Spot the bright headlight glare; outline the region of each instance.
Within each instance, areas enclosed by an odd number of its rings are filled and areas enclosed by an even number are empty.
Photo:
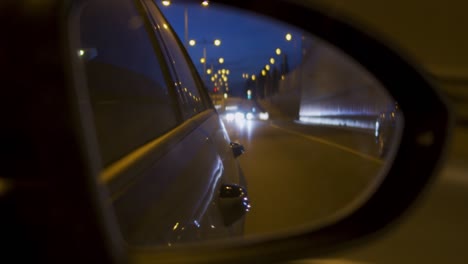
[[[240,112],[237,112],[235,115],[235,119],[238,120],[244,120],[245,118],[245,117],[244,113]]]
[[[227,115],[226,113],[226,119],[229,121],[233,121],[235,117],[236,116],[232,113],[228,113]]]
[[[259,118],[262,120],[268,120],[269,118],[269,114],[267,112],[263,112],[259,114]]]

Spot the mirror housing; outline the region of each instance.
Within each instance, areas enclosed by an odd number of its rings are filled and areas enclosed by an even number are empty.
[[[239,143],[235,142],[231,142],[230,145],[231,148],[233,152],[234,157],[236,158],[243,154],[245,151],[245,150],[244,146]]]
[[[232,244],[221,247],[211,248],[194,246],[192,249],[165,254],[168,259],[185,254],[178,261],[192,263],[250,263],[252,259],[260,260],[264,263],[273,263],[308,257],[316,257],[362,243],[367,243],[373,238],[372,234],[381,233],[391,230],[390,226],[395,223],[423,192],[424,188],[428,185],[439,167],[439,162],[444,153],[452,122],[452,116],[443,97],[437,90],[428,75],[414,63],[409,56],[381,41],[384,38],[375,33],[364,30],[362,26],[343,20],[339,12],[331,12],[317,4],[290,0],[281,0],[265,5],[265,1],[257,0],[251,1],[220,0],[212,2],[270,17],[300,28],[335,46],[359,63],[381,83],[398,103],[399,107],[405,118],[401,143],[394,153],[394,160],[390,160],[375,186],[375,190],[370,197],[363,197],[364,204],[356,210],[344,213],[331,218],[323,225],[312,229],[304,227],[301,232],[290,233],[283,237],[273,237],[268,239],[247,241],[242,244]],[[141,251],[142,256],[148,257],[150,253]],[[431,138],[430,142],[422,139]]]
[[[93,262],[108,263],[124,263],[127,259],[148,263],[154,262],[191,263],[250,263],[254,260],[269,263],[311,256],[315,257],[367,241],[377,232],[383,231],[409,208],[430,182],[444,152],[451,125],[451,116],[445,103],[427,75],[409,59],[380,41],[378,37],[340,19],[339,15],[307,2],[279,0],[273,2],[255,0],[251,1],[219,0],[214,2],[272,17],[304,29],[336,46],[360,63],[380,81],[398,102],[405,117],[405,127],[396,157],[371,197],[367,197],[362,207],[345,215],[336,216],[319,229],[304,229],[286,236],[208,247],[204,245],[166,250],[147,248],[129,248],[120,237],[116,222],[100,186],[96,183],[95,174],[100,165],[97,156],[91,164],[84,156],[83,135],[70,128],[78,125],[77,114],[80,110],[79,105],[65,105],[66,100],[78,102],[81,94],[70,85],[70,59],[66,54],[76,54],[69,50],[66,18],[71,16],[73,1],[52,0],[29,12],[25,12],[26,1],[10,1],[0,4],[0,17],[4,25],[16,25],[7,28],[4,34],[11,37],[0,44],[1,50],[9,50],[0,61],[5,72],[4,88],[2,96],[9,99],[1,105],[4,114],[2,136],[13,145],[22,146],[21,153],[4,153],[6,158],[4,178],[9,180],[8,192],[0,193],[0,203],[4,217],[0,221],[3,226],[13,226],[0,240],[6,252],[17,252],[16,246],[20,246],[33,254],[21,257],[37,262],[62,263],[64,258],[73,263]],[[38,39],[48,39],[46,46],[40,45],[32,49],[30,44]],[[32,99],[20,100],[26,93]],[[29,166],[24,166],[24,161],[30,161]],[[48,157],[44,161],[37,157]],[[36,122],[39,115],[42,122]]]

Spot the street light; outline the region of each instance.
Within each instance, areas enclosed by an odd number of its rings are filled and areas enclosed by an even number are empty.
[[[264,70],[261,71],[262,76],[266,76],[266,71]]]
[[[187,47],[188,41],[188,9],[185,5],[184,10],[184,43],[185,47]],[[164,0],[161,2],[163,6],[167,7],[171,5],[171,1],[168,0]],[[201,5],[204,7],[208,7],[209,5],[209,1],[202,1]]]
[[[203,74],[204,74],[203,78],[204,82],[206,78],[207,68],[206,63],[207,65],[207,56],[206,45],[210,43],[210,42],[204,40],[200,42],[203,46],[203,56],[201,60],[200,61],[203,65]],[[218,46],[222,45],[221,44],[221,40],[217,39],[213,40],[213,45]],[[197,41],[193,39],[189,41],[189,45],[191,46],[195,46],[197,43]],[[223,61],[224,63],[224,58]],[[222,63],[221,61],[220,63]]]
[[[207,74],[210,75],[211,75],[212,71],[211,69],[207,69]]]
[[[287,41],[291,41],[292,39],[292,35],[289,33],[287,33],[285,37]]]
[[[224,62],[224,58],[219,58],[219,61],[217,61],[221,64],[225,63]]]
[[[274,58],[270,58],[270,64],[274,65],[273,64],[275,63],[275,59]]]
[[[281,49],[279,48],[276,49],[276,54],[279,55],[281,55]]]
[[[270,65],[267,64],[265,67],[265,68],[268,72],[270,69]]]
[[[252,81],[255,81],[256,80],[256,76],[254,75],[251,76]]]

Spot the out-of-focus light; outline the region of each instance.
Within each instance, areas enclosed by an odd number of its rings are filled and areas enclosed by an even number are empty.
[[[78,51],[78,55],[80,56],[84,56],[85,52],[85,51],[81,49]]]
[[[379,121],[376,121],[375,126],[375,137],[378,137],[379,135],[379,131],[380,125]]]
[[[292,35],[289,33],[287,33],[285,37],[287,41],[291,41],[292,39]]]
[[[226,111],[234,111],[238,109],[239,108],[235,105],[233,106],[228,106],[224,107],[226,108]]]
[[[192,39],[192,40],[189,41],[189,45],[191,46],[195,46],[196,45],[196,41]]]
[[[171,1],[164,0],[166,1],[162,1],[163,6],[170,6],[171,5]]]
[[[270,65],[266,65],[265,68],[268,72],[270,69]]]
[[[281,77],[282,80],[285,80],[285,76],[283,74]]]
[[[252,93],[251,89],[250,91],[249,89],[247,92],[247,95],[251,95]]]
[[[279,48],[276,49],[276,54],[279,55],[281,55],[281,49]]]
[[[219,58],[219,63],[222,64],[224,63],[224,58]]]
[[[214,40],[214,45],[216,46],[220,46],[221,44],[221,40],[217,39]]]
[[[226,75],[229,75],[230,73],[230,71],[228,70],[226,70]]]
[[[211,69],[207,69],[207,73],[209,76],[212,72],[212,70]]]
[[[236,120],[239,121],[244,120],[245,118],[245,117],[244,113],[240,112],[236,112],[235,117]]]
[[[348,119],[344,118],[331,118],[316,116],[308,116],[300,115],[299,121],[303,123],[310,124],[324,125],[333,126],[344,127],[359,128],[364,129],[375,130],[376,123],[368,121],[364,121],[356,120],[349,118]]]
[[[255,117],[254,116],[253,114],[249,112],[249,113],[246,114],[246,118],[247,120],[251,120]]]
[[[264,70],[261,71],[262,76],[266,76],[266,71]]]
[[[269,119],[269,115],[268,112],[261,112],[259,115],[259,119],[263,120],[267,120]]]
[[[226,114],[226,119],[229,121],[233,121],[235,119],[235,115],[233,113],[230,113]]]
[[[229,81],[228,80],[228,79],[225,75],[223,78],[224,83],[225,82]]]
[[[222,69],[221,72],[223,75],[226,74],[226,70],[224,69]]]
[[[201,58],[200,61],[203,65],[206,61],[205,58]]]
[[[227,99],[228,98],[228,94],[226,93],[224,93],[224,99]]]
[[[256,80],[256,76],[254,75],[251,76],[252,81],[255,81]]]
[[[168,25],[164,23],[163,26],[165,29],[168,29]]]
[[[270,58],[270,64],[274,64],[275,63],[275,59],[274,58]]]
[[[212,83],[213,82],[215,81],[215,77],[213,76],[211,79]]]
[[[209,1],[204,1],[200,4],[204,7],[210,6],[209,5]]]
[[[179,224],[178,222],[174,225],[173,230],[174,231],[178,228]]]

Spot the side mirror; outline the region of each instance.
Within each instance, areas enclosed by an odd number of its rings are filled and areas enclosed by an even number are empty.
[[[206,71],[209,63],[217,64],[216,51],[201,46],[191,47],[197,60],[190,60],[187,30],[185,47],[172,28],[178,28],[165,18],[154,0],[62,0],[35,1],[0,1],[0,16],[9,37],[0,43],[3,52],[0,62],[4,77],[2,95],[2,132],[12,151],[5,147],[2,178],[7,187],[0,190],[1,225],[9,227],[0,239],[7,253],[21,250],[29,254],[11,255],[19,262],[61,263],[65,259],[77,263],[226,263],[280,262],[310,256],[315,257],[367,241],[403,215],[430,182],[446,146],[451,118],[446,104],[420,67],[375,36],[340,18],[339,14],[315,6],[312,1],[279,0],[275,1],[254,0],[250,1],[212,0],[209,9],[222,6],[221,19],[210,16],[197,4],[200,17],[208,18],[210,26],[199,29],[200,42],[216,26],[221,34],[231,34],[232,41],[223,38],[224,58],[220,69],[230,64],[232,75],[210,79]],[[248,166],[232,158],[226,142],[230,142],[220,125],[209,100],[209,93],[200,88],[204,82],[241,95],[246,100],[257,100],[265,106],[264,122],[241,119],[231,125],[235,135],[250,140],[258,129],[266,141],[249,145],[249,157],[259,145],[264,148],[260,159],[250,158]],[[374,151],[362,142],[375,142],[376,108],[396,101],[402,116],[398,121],[396,133],[386,133],[380,142],[385,146],[392,146],[383,159],[361,151]],[[149,139],[122,147],[125,156],[116,155],[107,163],[102,157],[96,128],[111,125],[128,129],[122,142],[129,140],[128,134],[140,140],[143,134]],[[90,79],[83,62],[90,60],[99,64],[103,58],[113,65],[102,70],[117,75],[123,70],[131,74],[121,82],[95,75],[100,92],[92,94],[87,83]],[[226,231],[244,217],[247,224],[264,211],[271,213],[254,223],[258,228],[273,223],[287,225],[239,238]],[[278,38],[265,38],[264,44],[276,45],[268,48],[257,43],[269,25],[253,30],[251,18],[262,20],[267,18],[282,31]],[[248,170],[249,192],[221,176],[239,174],[238,164],[223,164],[225,160],[238,162],[244,172]],[[190,219],[191,240],[186,244],[171,244],[170,236],[183,227],[181,219]],[[134,245],[124,239],[123,227],[132,235],[136,232],[146,239],[152,231],[163,242]],[[336,136],[339,143],[348,144],[350,140],[344,132],[359,131],[359,139],[353,142],[357,149],[306,134],[311,131],[322,136]],[[118,201],[133,225],[121,224],[113,206]],[[136,46],[132,49],[140,56],[132,56],[128,45],[121,45],[121,52],[114,48],[121,38]],[[240,143],[229,143],[235,158],[246,152]],[[85,41],[81,34],[90,32],[94,41],[103,41],[101,48]],[[117,181],[121,187],[118,192],[110,193],[105,181]],[[154,134],[145,127],[151,123],[158,132],[164,120],[169,130]],[[211,145],[211,135],[225,138],[221,147]],[[196,15],[185,8],[188,1],[179,1],[181,13]],[[392,99],[382,104],[376,103],[382,93]],[[256,66],[243,74],[240,63]],[[238,48],[249,39],[256,42],[245,49]],[[149,56],[156,66],[139,63]],[[283,27],[295,29],[295,35],[287,34]],[[214,131],[199,131],[218,123]],[[118,118],[100,119],[111,112]],[[117,41],[106,37],[107,32],[114,33]],[[144,128],[130,126],[137,119]],[[229,18],[233,20],[227,27],[220,24]],[[90,95],[102,99],[93,105]],[[368,88],[378,86],[376,97]],[[141,107],[137,111],[128,111],[134,105]],[[330,127],[341,131],[328,134]],[[250,197],[255,205],[250,214]],[[197,74],[197,68],[203,69],[203,77]],[[135,217],[135,211],[143,212],[140,218]],[[231,16],[226,15],[229,11],[240,12]],[[202,50],[204,61],[198,64]],[[126,98],[136,99],[124,105]],[[192,176],[189,181],[179,175]],[[188,140],[192,130],[197,134]],[[184,128],[175,133],[171,128]],[[104,107],[100,113],[92,109]],[[185,159],[189,151],[193,159]],[[191,92],[205,93],[198,97]],[[167,114],[174,112],[174,121]],[[179,206],[188,200],[191,205]],[[140,46],[151,50],[147,54]],[[191,34],[198,32],[190,26]],[[132,196],[125,195],[132,188]],[[276,206],[292,210],[286,212]]]
[[[239,157],[241,155],[245,152],[245,150],[244,146],[239,143],[235,142],[231,142],[230,145],[231,148],[233,152],[235,158]]]

